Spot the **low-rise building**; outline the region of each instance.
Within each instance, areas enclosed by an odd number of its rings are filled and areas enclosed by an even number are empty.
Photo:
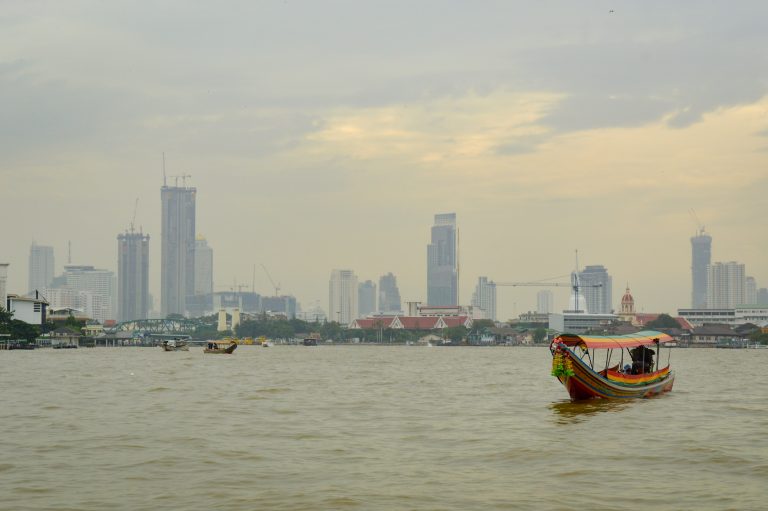
[[[7,294],[6,310],[12,313],[14,318],[29,324],[40,325],[46,322],[46,311],[48,303],[45,299],[41,298],[35,293],[39,297],[25,297],[13,294]]]

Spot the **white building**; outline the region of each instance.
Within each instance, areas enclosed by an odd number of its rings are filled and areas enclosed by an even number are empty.
[[[496,321],[497,315],[496,285],[493,281],[489,281],[487,277],[481,276],[478,280],[471,302],[471,305],[484,311],[484,315],[486,319],[490,319]]]
[[[340,270],[336,269],[331,272],[329,284],[329,310],[328,314],[331,321],[336,321],[342,324],[348,324],[353,320],[358,318],[358,281],[357,277],[352,270]]]
[[[115,319],[116,309],[116,287],[114,271],[99,269],[86,265],[65,265],[65,288],[45,289],[44,295],[53,307],[69,307],[83,310],[86,315],[102,323],[107,320]]]
[[[745,269],[745,265],[732,261],[727,263],[717,262],[707,266],[707,301],[706,306],[713,309],[724,308],[734,308],[745,303],[746,296],[745,291],[746,284]]]
[[[33,242],[30,248],[29,261],[28,292],[41,291],[46,288],[49,287],[54,277],[54,252],[52,246],[46,246],[38,245]]]
[[[551,290],[542,290],[537,293],[537,305],[536,312],[539,314],[546,314],[554,312],[554,301],[553,294]]]
[[[678,309],[678,315],[686,320],[692,325],[697,327],[707,324],[723,324],[734,326],[750,323],[763,327],[768,326],[768,305],[754,305],[748,304],[738,306],[734,308],[720,308],[714,309],[710,308],[696,309]]]
[[[204,295],[213,293],[213,250],[208,244],[206,239],[198,234],[195,243],[194,272],[195,272],[194,285],[194,295]]]
[[[7,310],[13,313],[13,318],[29,324],[41,325],[45,322],[46,314],[46,309],[48,302],[44,299],[28,297],[23,297],[11,294],[7,296],[6,304]]]
[[[600,314],[578,313],[564,312],[560,314],[554,313],[549,313],[549,328],[560,333],[566,333],[581,334],[593,329],[609,326],[618,316],[611,314]]]

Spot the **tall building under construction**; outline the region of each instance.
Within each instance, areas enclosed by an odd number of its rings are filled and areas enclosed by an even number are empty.
[[[180,187],[163,185],[161,189],[162,213],[161,248],[161,310],[163,317],[172,314],[186,314],[186,296],[194,294],[195,280],[195,218],[196,188],[184,185]]]

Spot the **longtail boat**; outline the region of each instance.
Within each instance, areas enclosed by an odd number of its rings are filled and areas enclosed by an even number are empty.
[[[552,374],[564,385],[573,401],[597,398],[614,399],[644,398],[671,391],[674,381],[674,372],[670,370],[668,359],[666,367],[660,367],[661,345],[675,341],[671,336],[657,331],[643,331],[632,334],[617,336],[598,336],[563,334],[555,337],[549,346],[552,356]],[[615,349],[619,352],[619,359],[615,365],[610,365],[615,355]],[[595,366],[603,365],[602,370]]]
[[[232,354],[238,346],[237,341],[233,340],[218,340],[214,341],[208,341],[206,346],[203,351],[204,353],[209,354]]]

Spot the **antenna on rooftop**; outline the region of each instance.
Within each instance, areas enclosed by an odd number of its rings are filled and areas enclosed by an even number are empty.
[[[138,201],[139,203],[139,198],[137,197],[135,201],[134,209],[132,219],[130,225],[130,230],[132,234],[134,231],[134,225],[137,211]]]

